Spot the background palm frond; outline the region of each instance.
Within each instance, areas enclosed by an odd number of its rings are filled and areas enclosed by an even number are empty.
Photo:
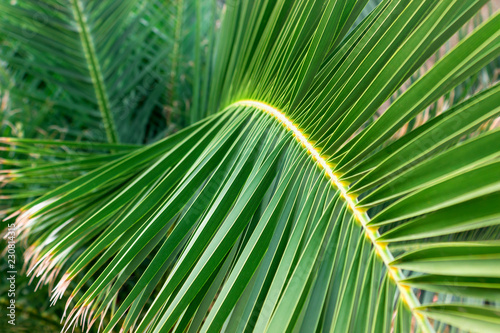
[[[171,16],[166,13],[188,5],[187,1],[164,2],[156,1],[122,1],[118,4],[107,2],[74,1],[47,1],[6,2],[1,5],[2,15],[0,30],[3,35],[1,50],[7,76],[4,89],[9,91],[12,107],[24,109],[23,115],[32,114],[33,120],[38,120],[38,127],[47,128],[46,123],[64,129],[73,129],[58,136],[64,138],[83,138],[98,141],[104,140],[141,143],[172,132],[186,125],[190,120],[188,114],[192,92],[188,87],[192,79],[194,29],[184,17]],[[167,114],[163,107],[167,103],[172,106],[181,103],[175,115]],[[205,35],[212,23],[204,21],[199,28],[201,35]],[[186,8],[186,15],[194,13],[194,9]],[[171,91],[180,91],[182,95],[173,95]],[[203,53],[198,61],[202,62],[205,58]]]

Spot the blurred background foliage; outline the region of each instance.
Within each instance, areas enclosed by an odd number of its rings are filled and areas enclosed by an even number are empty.
[[[195,37],[196,10],[194,1],[180,0],[162,1],[152,0],[136,1],[124,1],[119,10],[104,8],[85,8],[88,16],[95,18],[90,35],[96,45],[95,57],[103,75],[102,81],[108,95],[109,105],[118,134],[118,141],[124,143],[147,143],[168,135],[203,117],[192,113],[195,82],[195,57],[199,57],[199,69],[205,71],[211,50],[208,39],[214,37],[223,5],[217,1],[200,1],[202,19],[199,40]],[[92,73],[89,73],[85,49],[78,50],[80,36],[76,31],[73,13],[66,8],[58,8],[56,2],[50,9],[36,1],[29,1],[17,11],[7,3],[0,6],[7,13],[33,17],[22,29],[15,30],[10,28],[8,15],[3,16],[0,28],[0,86],[2,97],[2,136],[91,141],[103,142],[107,140],[98,98],[94,90]],[[63,45],[56,45],[50,34],[60,28],[66,28],[67,48]],[[62,22],[53,22],[53,12],[58,12]],[[72,48],[82,54],[72,54]],[[200,48],[194,48],[195,43],[199,43]]]

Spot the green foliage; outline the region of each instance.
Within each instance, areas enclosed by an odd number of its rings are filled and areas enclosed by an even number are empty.
[[[453,331],[496,332],[499,326],[499,265],[500,133],[494,122],[500,112],[500,87],[495,78],[500,52],[500,14],[493,13],[444,55],[438,51],[489,2],[485,0],[347,0],[325,1],[293,0],[226,1],[221,11],[217,1],[125,2],[67,2],[74,7],[60,7],[58,2],[45,0],[0,5],[0,9],[11,12],[0,30],[15,41],[8,44],[7,73],[33,89],[24,88],[25,99],[41,94],[54,101],[49,108],[65,114],[58,102],[81,109],[76,113],[102,121],[109,143],[10,138],[1,139],[13,168],[1,172],[9,204],[5,211],[19,228],[19,240],[28,244],[25,254],[28,274],[37,277],[40,284],[54,284],[51,303],[67,297],[65,327],[100,327],[102,331],[165,332],[448,332]],[[123,142],[143,142],[170,130],[154,116],[157,105],[166,101],[171,114],[181,116],[185,128],[145,146],[117,144],[117,137]],[[21,38],[27,15],[40,11],[55,19],[46,25],[29,27],[37,36],[26,41]],[[149,66],[157,74],[162,93],[139,91]],[[138,93],[142,101],[120,114],[120,102]],[[194,58],[192,66],[181,60],[190,50]],[[35,162],[21,159],[22,154],[39,157]],[[92,122],[75,122],[81,131]],[[220,31],[214,24],[222,11]],[[47,50],[47,41],[54,42],[54,51]],[[31,86],[41,80],[44,86]]]
[[[2,86],[8,91],[12,109],[22,108],[27,126],[36,126],[48,131],[48,124],[57,127],[63,138],[81,138],[100,141],[143,143],[168,134],[186,125],[192,120],[189,116],[190,105],[186,101],[192,98],[192,91],[187,89],[192,73],[194,54],[186,51],[193,47],[195,30],[187,19],[174,13],[183,5],[183,1],[149,1],[92,2],[76,0],[60,1],[33,1],[3,2],[0,7],[3,14],[0,23],[0,44],[5,73]],[[199,33],[204,37],[211,24],[205,21],[200,24]],[[193,21],[194,8],[185,8],[185,14]],[[165,104],[176,105],[176,110],[164,109]],[[198,59],[199,64],[204,60],[207,54],[203,52]],[[33,130],[29,128],[28,136],[33,138]]]

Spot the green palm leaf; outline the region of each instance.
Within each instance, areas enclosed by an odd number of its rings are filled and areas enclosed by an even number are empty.
[[[7,180],[10,185],[44,172],[49,168],[71,171],[75,167],[80,174],[19,209],[16,214],[21,239],[27,242],[28,273],[40,278],[40,283],[56,283],[51,301],[68,296],[65,327],[98,325],[105,332],[120,329],[137,332],[246,332],[358,332],[463,331],[492,332],[498,329],[498,287],[500,251],[498,240],[499,161],[498,130],[476,133],[499,114],[500,89],[497,83],[466,99],[398,138],[397,133],[437,100],[486,67],[500,56],[500,15],[496,12],[397,96],[381,116],[377,111],[429,58],[488,2],[480,0],[383,0],[357,25],[357,19],[369,1],[264,0],[260,1],[227,1],[207,75],[195,74],[196,105],[192,121],[210,115],[175,134],[144,147],[113,145],[91,147],[101,156],[86,156],[15,171],[20,177]],[[56,156],[57,150],[47,148],[48,141],[3,140],[10,151],[25,149]],[[186,3],[178,1],[176,14],[181,23]],[[182,27],[177,26],[174,36],[178,44]],[[203,67],[198,49],[196,70]],[[200,20],[201,1],[194,2]],[[103,10],[121,6],[102,3]],[[198,27],[196,40],[200,42],[202,29]],[[94,90],[100,88],[92,74]],[[178,77],[175,67],[170,78]]]
[[[180,97],[169,92],[181,89],[176,82],[167,82],[168,73],[172,73],[172,80],[177,80],[188,73],[187,64],[193,57],[179,49],[186,44],[172,38],[177,25],[182,23],[182,18],[171,19],[165,13],[174,10],[174,4],[155,1],[123,1],[118,3],[71,0],[66,2],[50,1],[4,2],[0,8],[3,14],[0,23],[0,34],[6,38],[1,48],[10,78],[10,89],[16,107],[27,108],[21,103],[28,98],[33,108],[40,108],[42,103],[50,105],[52,115],[60,115],[72,119],[81,118],[83,130],[92,132],[86,137],[99,141],[102,133],[95,130],[103,127],[108,142],[127,141],[141,143],[162,131],[172,133],[172,122],[182,125],[186,122],[185,107],[168,116],[169,120],[165,120],[163,113],[163,104],[167,98],[170,105],[176,104],[191,97],[184,92]],[[184,37],[186,41],[192,40],[193,29],[179,31],[178,39]],[[156,120],[152,129],[149,120],[163,117],[163,123]],[[30,84],[26,77],[32,77],[36,84]],[[199,29],[204,32],[208,28],[204,25]],[[78,111],[75,116],[75,104]]]

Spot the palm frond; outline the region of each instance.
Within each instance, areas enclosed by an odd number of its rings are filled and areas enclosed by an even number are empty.
[[[171,48],[172,41],[165,37],[164,32],[168,27],[167,20],[163,13],[168,5],[155,1],[124,1],[116,3],[73,0],[64,2],[48,1],[3,2],[0,9],[4,13],[0,22],[0,33],[4,36],[2,52],[11,76],[10,94],[24,100],[29,99],[32,108],[38,108],[37,100],[49,104],[53,115],[61,114],[70,119],[83,116],[88,118],[83,129],[87,130],[104,126],[103,132],[91,133],[91,139],[101,141],[104,132],[109,142],[125,141],[138,143],[144,141],[146,128],[153,112],[162,112],[169,64],[166,60]],[[30,79],[36,83],[30,85]],[[21,107],[21,101],[15,105]]]
[[[485,240],[481,233],[498,233],[499,165],[498,129],[470,135],[499,115],[500,87],[497,83],[395,139],[401,128],[446,94],[496,60],[500,54],[500,13],[494,13],[409,86],[374,120],[378,110],[428,59],[488,2],[481,0],[384,0],[352,30],[367,1],[264,0],[260,1],[228,1],[213,57],[207,90],[197,87],[198,107],[206,100],[208,117],[152,145],[104,153],[94,165],[90,157],[58,166],[69,171],[74,166],[90,166],[80,175],[20,208],[16,220],[22,239],[30,245],[26,256],[29,274],[40,277],[40,283],[57,282],[51,301],[55,302],[69,293],[65,327],[97,325],[109,333],[119,325],[124,332],[244,332],[318,332],[448,332],[452,327],[463,331],[490,332],[498,331],[499,240]],[[43,166],[21,172],[36,174],[45,170]],[[22,142],[28,151],[37,143]]]

